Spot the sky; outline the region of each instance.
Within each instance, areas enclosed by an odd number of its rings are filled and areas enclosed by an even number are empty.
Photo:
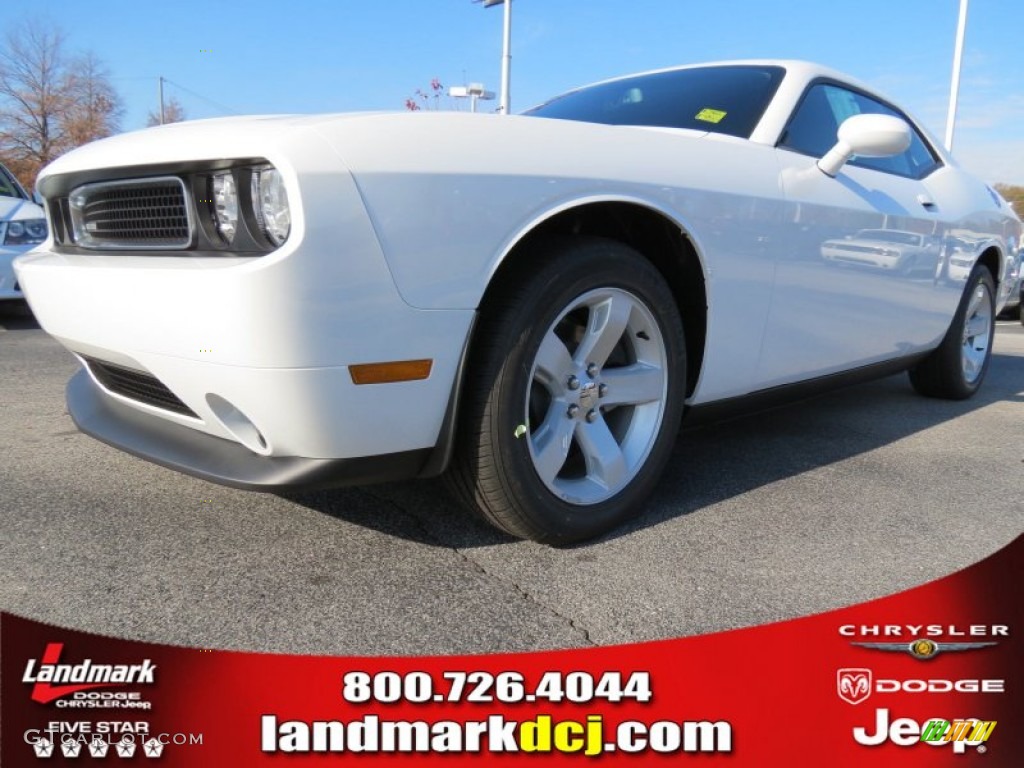
[[[33,16],[62,28],[70,51],[93,51],[104,63],[124,103],[123,130],[140,129],[158,102],[158,77],[168,78],[164,94],[181,102],[189,118],[242,114],[297,113],[398,109],[419,89],[427,92],[434,77],[446,86],[477,82],[499,92],[503,7],[484,8],[467,0],[182,0],[160,3],[143,0],[3,0],[0,35]],[[944,137],[960,0],[860,0],[850,3],[821,0],[513,0],[511,111],[523,110],[569,88],[613,76],[674,65],[736,58],[795,58],[816,61],[848,73],[878,89],[916,117],[940,140]],[[972,0],[968,19],[954,153],[961,163],[987,181],[1024,185],[1024,0]],[[443,96],[437,106],[454,107],[457,103]],[[480,105],[493,110],[497,101]]]

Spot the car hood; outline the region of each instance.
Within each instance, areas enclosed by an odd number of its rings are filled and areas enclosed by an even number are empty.
[[[284,147],[325,120],[356,119],[371,113],[353,113],[348,115],[318,116],[288,115],[264,116],[245,116],[180,122],[116,135],[84,145],[56,159],[41,171],[38,184],[43,194],[47,194],[46,179],[55,175],[73,173],[101,168],[114,168],[243,157],[264,157]]]
[[[49,177],[95,170],[237,158],[263,158],[276,165],[299,148],[308,149],[310,142],[330,145],[352,170],[363,165],[363,150],[373,146],[372,155],[387,166],[387,148],[397,148],[407,170],[410,153],[419,156],[428,165],[464,153],[467,137],[472,145],[484,141],[482,160],[525,151],[534,154],[557,145],[570,150],[582,135],[600,136],[606,141],[621,139],[622,131],[643,131],[648,135],[666,132],[699,140],[708,133],[688,130],[611,126],[526,116],[507,116],[450,112],[438,113],[366,112],[314,115],[248,116],[182,122],[118,135],[88,144],[60,157],[42,171],[38,185],[44,195],[50,194],[46,182]]]
[[[24,220],[45,218],[43,208],[31,201],[20,198],[0,196],[0,223],[18,220]]]

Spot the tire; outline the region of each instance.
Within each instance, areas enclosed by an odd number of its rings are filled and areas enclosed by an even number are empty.
[[[592,237],[544,242],[495,285],[482,310],[468,365],[455,452],[447,479],[456,496],[494,526],[513,536],[553,544],[567,544],[598,536],[632,516],[653,489],[672,450],[682,414],[686,377],[684,332],[674,297],[660,272],[635,250],[616,242]]]
[[[911,382],[916,391],[925,396],[957,400],[969,398],[977,391],[985,377],[990,360],[995,324],[995,283],[987,267],[977,264],[966,282],[965,290],[951,325],[939,347],[909,372]]]

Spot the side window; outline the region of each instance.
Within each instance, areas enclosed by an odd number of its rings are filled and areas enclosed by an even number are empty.
[[[808,91],[791,120],[783,136],[781,145],[790,149],[819,158],[835,145],[837,132],[839,126],[826,94],[826,86],[814,86]]]
[[[820,158],[835,144],[838,127],[849,117],[860,114],[884,114],[906,119],[901,113],[865,95],[832,84],[819,84],[811,87],[793,116],[780,142],[780,146]],[[903,154],[889,157],[875,158],[855,156],[850,160],[850,164],[912,178],[921,178],[937,166],[938,161],[916,129],[911,125],[911,145]]]

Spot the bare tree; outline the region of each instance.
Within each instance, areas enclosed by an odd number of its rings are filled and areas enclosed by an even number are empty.
[[[405,103],[406,110],[411,111],[420,111],[421,109],[434,110],[440,110],[440,99],[444,92],[444,87],[439,78],[433,77],[430,83],[430,94],[420,89],[416,89],[413,97],[406,98]]]
[[[12,28],[0,46],[0,156],[27,188],[31,187],[37,173],[46,164],[75,146],[110,134],[117,130],[120,104],[99,61],[91,54],[72,59],[66,55],[64,34],[53,25],[31,20]]]
[[[65,125],[71,146],[77,146],[112,134],[118,129],[120,118],[123,112],[118,95],[110,85],[106,69],[94,54],[89,52],[73,61],[70,83],[73,106],[65,121]]]
[[[60,120],[70,107],[68,76],[62,54],[63,36],[56,29],[47,29],[30,22],[9,33],[0,54],[0,148],[14,172],[24,183],[26,172],[33,178],[38,169],[61,153],[66,143]]]
[[[163,124],[185,121],[187,118],[184,108],[180,102],[174,96],[165,99],[163,109]],[[147,116],[147,126],[155,126],[161,124],[161,118],[158,110],[151,110]]]

